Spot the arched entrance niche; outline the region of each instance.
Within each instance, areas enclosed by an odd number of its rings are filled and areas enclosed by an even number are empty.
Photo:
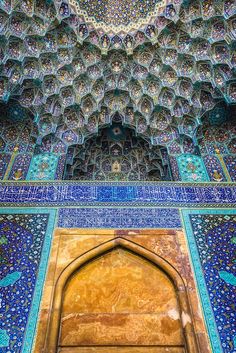
[[[121,238],[116,238],[94,248],[73,261],[61,274],[56,284],[48,334],[46,352],[51,353],[111,353],[115,352],[124,353],[198,353],[193,327],[191,321],[186,290],[182,279],[178,272],[166,261],[152,252],[128,240]]]

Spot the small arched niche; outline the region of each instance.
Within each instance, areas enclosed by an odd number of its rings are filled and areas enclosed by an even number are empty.
[[[113,241],[92,250],[93,254],[85,254],[84,259],[77,259],[65,269],[58,281],[55,292],[49,336],[48,352],[75,353],[111,353],[115,352],[126,353],[197,353],[191,324],[187,323],[187,331],[182,319],[183,307],[187,316],[187,304],[180,277],[170,278],[176,272],[170,265],[156,255],[124,239],[117,242]]]

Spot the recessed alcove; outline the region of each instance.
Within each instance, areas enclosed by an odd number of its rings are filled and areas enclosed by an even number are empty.
[[[121,181],[149,180],[158,181],[171,179],[168,166],[168,159],[166,149],[162,146],[152,146],[149,140],[135,131],[134,127],[124,125],[120,119],[117,113],[118,121],[113,121],[111,125],[99,130],[97,134],[93,135],[85,141],[83,145],[74,145],[69,148],[67,156],[67,162],[64,179],[69,180]]]
[[[135,242],[131,239],[136,232],[132,232],[127,238],[120,236],[114,238],[110,230],[98,231],[91,230],[83,235],[83,231],[71,231],[63,229],[59,234],[56,241],[59,245],[56,263],[52,262],[49,274],[54,272],[54,293],[47,320],[47,334],[45,344],[45,352],[50,353],[62,352],[69,353],[99,352],[103,353],[114,352],[162,353],[166,352],[175,353],[199,353],[195,333],[186,284],[175,266],[175,260],[171,257],[177,251],[176,247],[170,258],[157,254],[156,244],[164,245],[167,239],[173,245],[175,231],[160,230],[139,232]]]
[[[77,347],[77,351],[80,352],[79,347],[87,346],[87,353],[94,346],[102,347],[107,346],[119,347],[122,353],[121,347],[130,346],[130,352],[135,352],[138,346],[140,352],[148,352],[150,347],[155,347],[155,353],[167,347],[171,353],[175,349],[179,352],[183,352],[184,341],[181,324],[179,307],[176,290],[170,278],[159,268],[145,259],[122,248],[117,248],[93,260],[77,271],[73,275],[69,280],[64,290],[60,326],[59,346],[63,348],[63,352],[70,352],[71,347]]]

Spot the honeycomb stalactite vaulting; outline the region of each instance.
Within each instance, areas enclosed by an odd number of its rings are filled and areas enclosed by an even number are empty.
[[[0,352],[5,353],[49,353],[58,351],[65,353],[132,353],[178,353],[236,353],[235,278],[236,214],[236,0],[0,0],[0,205],[0,305],[1,309],[0,332]]]
[[[88,139],[99,135],[100,130],[112,124],[113,118],[118,112],[123,126],[127,126],[135,131],[136,135],[146,140],[151,147],[157,146],[160,150],[164,148],[170,154],[177,149],[181,153],[196,153],[202,124],[206,114],[215,125],[215,119],[210,116],[216,107],[223,107],[220,116],[224,115],[230,105],[236,103],[236,90],[235,71],[236,59],[235,44],[236,32],[235,5],[234,0],[182,1],[128,1],[89,2],[71,0],[65,1],[24,0],[20,2],[15,0],[3,0],[0,4],[0,37],[1,41],[0,58],[0,99],[3,109],[11,121],[15,122],[30,116],[37,130],[36,151],[44,151],[44,147],[49,141],[55,150],[66,154],[71,146],[85,145]],[[190,146],[187,152],[183,149],[186,145]],[[127,6],[127,11],[117,11]],[[136,19],[133,24],[130,14]],[[122,30],[119,26],[126,26]]]
[[[119,123],[113,123],[110,127],[102,130],[100,136],[87,140],[83,146],[72,147],[71,155],[74,155],[72,166],[68,165],[66,179],[89,180],[119,180],[123,181],[132,180],[154,180],[159,181],[169,177],[168,172],[167,165],[163,165],[164,157],[166,151],[162,151],[157,147],[150,148],[148,142],[140,138],[134,137],[134,132],[130,129],[126,129]]]

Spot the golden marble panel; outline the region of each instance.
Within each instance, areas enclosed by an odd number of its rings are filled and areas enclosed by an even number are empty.
[[[184,353],[186,352],[184,348],[178,347],[79,347],[73,348],[75,347],[70,347],[68,348],[62,348],[57,352],[64,353]]]
[[[154,345],[160,344],[181,345],[183,341],[178,304],[174,287],[172,283],[165,273],[148,261],[123,249],[116,249],[86,265],[71,278],[65,290],[63,301],[60,344],[73,346],[80,345]]]
[[[63,313],[72,311],[86,313],[102,313],[106,312],[111,313],[128,313],[132,312],[141,313],[162,313],[177,307],[177,302],[175,296],[175,291],[172,283],[165,273],[145,259],[131,253],[124,249],[118,248],[92,261],[75,273],[67,285],[65,291],[64,296]]]
[[[33,352],[36,353],[49,353],[45,338],[49,331],[49,319],[52,314],[53,293],[57,280],[64,269],[74,260],[92,249],[113,239],[120,238],[126,239],[162,257],[178,270],[183,279],[186,286],[193,323],[199,349],[199,352],[210,353],[209,340],[207,335],[197,294],[192,271],[190,263],[188,250],[184,233],[182,231],[158,229],[159,230],[128,230],[56,229],[53,241],[53,248],[51,252],[46,282],[41,305],[40,320],[38,324],[38,331]],[[108,313],[97,310],[97,300],[101,306],[106,298],[101,301],[95,284],[94,293],[89,294],[89,289],[85,288],[85,281],[84,287],[79,290],[84,302],[82,306],[80,302],[78,306],[84,319],[88,315],[99,315],[104,314],[117,315],[121,315],[125,314],[129,303],[138,307],[136,315],[147,315],[152,314],[154,307],[158,308],[157,301],[154,295],[146,302],[148,291],[142,290],[142,286],[138,283],[139,267],[139,260],[136,264],[133,276],[138,278],[134,286],[129,286],[128,281],[125,281],[125,266],[123,266],[123,275],[120,274],[120,279],[125,282],[126,291],[132,291],[132,299],[123,299]],[[58,348],[58,352],[67,353],[160,353],[186,353],[184,349],[180,347],[125,347],[113,346],[115,347],[91,347],[64,347]],[[154,291],[156,281],[153,280],[154,285],[147,275],[139,281],[150,287],[150,291]],[[135,286],[142,293],[143,307],[135,299]],[[108,284],[110,288],[108,292],[114,303],[116,303],[116,291],[112,291],[111,283]],[[89,313],[88,302],[93,299],[95,303]],[[162,304],[168,312],[168,303],[171,304],[171,300]],[[161,310],[155,309],[154,315],[162,315]],[[105,279],[107,270],[104,262],[103,268]],[[134,260],[135,256],[129,256],[129,261]],[[104,320],[100,320],[100,327],[104,324]],[[108,264],[111,259],[104,260],[104,255],[103,260]],[[127,321],[133,318],[127,316]],[[86,324],[83,329],[86,334]],[[145,265],[145,270],[150,267]],[[93,275],[97,273],[95,268]],[[94,326],[98,325],[99,319]],[[143,325],[147,325],[147,321]],[[134,279],[131,280],[135,283]]]

